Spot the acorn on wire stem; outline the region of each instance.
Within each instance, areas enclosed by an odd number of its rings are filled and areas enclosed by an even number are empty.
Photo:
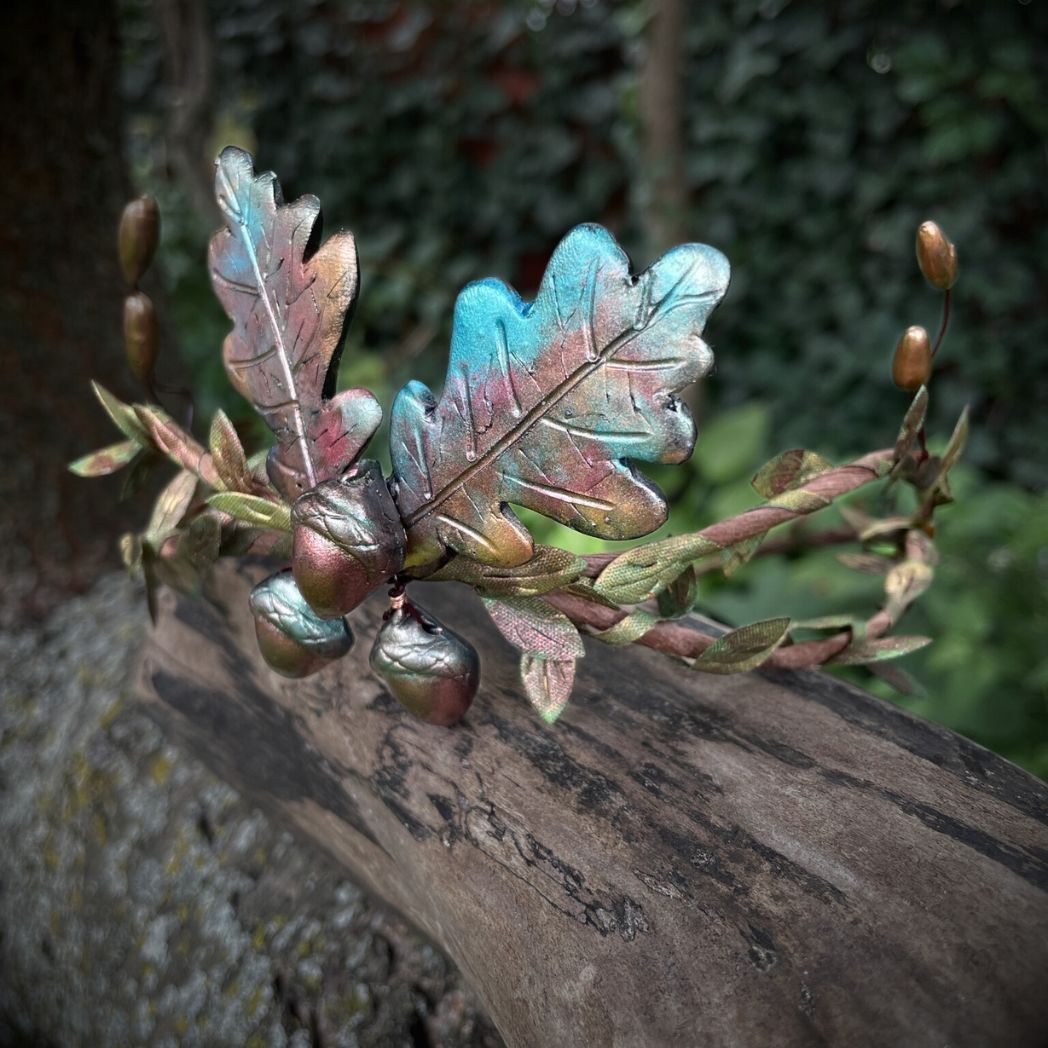
[[[932,353],[928,332],[923,326],[915,325],[906,329],[898,341],[892,361],[892,380],[900,388],[907,391],[915,391],[928,382],[932,372]]]
[[[403,565],[406,536],[401,518],[377,463],[365,460],[347,475],[321,483],[298,498],[292,508],[293,543],[292,570],[300,592],[313,610],[324,619],[347,614],[376,588],[400,571]]]
[[[261,653],[271,669],[285,677],[300,678],[314,673],[350,651],[354,637],[343,618],[323,619],[316,615],[302,597],[289,570],[285,570],[266,579],[253,589],[249,601],[255,624],[256,635]]]
[[[958,264],[956,248],[935,222],[930,220],[922,223],[918,229],[916,237],[916,253],[921,272],[929,283],[938,290],[948,291],[956,282],[958,275]]]
[[[135,288],[153,260],[159,240],[160,221],[157,203],[152,197],[144,195],[128,203],[122,212],[118,228],[118,251],[122,272],[129,285]]]
[[[386,684],[396,699],[413,714],[433,724],[449,726],[460,720],[471,705],[479,684],[479,657],[472,645],[406,599],[402,590],[395,589],[391,594],[391,606],[376,637],[369,659],[371,668]]]

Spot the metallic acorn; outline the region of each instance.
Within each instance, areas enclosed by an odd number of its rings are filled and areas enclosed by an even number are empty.
[[[155,368],[158,353],[159,337],[155,311],[152,301],[145,293],[139,291],[125,297],[123,323],[125,351],[129,367],[135,377],[142,380],[151,376]]]
[[[370,654],[370,666],[385,682],[398,701],[413,714],[433,724],[449,726],[460,720],[471,705],[479,684],[479,656],[469,643],[416,606],[406,601],[402,607],[392,609],[380,629]]]
[[[267,664],[277,673],[290,678],[301,678],[317,672],[332,661],[345,655],[352,647],[354,637],[343,618],[323,619],[316,615],[303,599],[289,570],[284,570],[268,578],[253,589],[249,600],[254,619],[259,648]]]
[[[955,284],[958,276],[958,264],[956,248],[935,222],[929,220],[922,223],[918,229],[916,237],[916,253],[921,272],[932,286],[942,290],[948,290]]]
[[[932,356],[928,332],[924,327],[915,325],[908,328],[900,338],[895,350],[892,363],[892,380],[899,388],[909,391],[915,391],[928,382],[932,372]]]
[[[377,463],[365,460],[350,473],[336,479],[323,482],[297,499],[292,508],[293,539],[292,568],[299,590],[315,612],[325,618],[343,615],[357,606],[365,597],[403,567],[405,536],[400,516]]]
[[[129,202],[123,210],[118,227],[118,251],[121,268],[126,281],[135,287],[152,262],[159,240],[160,219],[157,203],[152,197],[143,196]]]

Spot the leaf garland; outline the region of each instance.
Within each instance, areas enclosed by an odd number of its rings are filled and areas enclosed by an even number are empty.
[[[689,411],[676,394],[711,369],[712,353],[699,336],[706,320],[725,292],[729,278],[728,260],[712,247],[694,244],[674,248],[638,277],[631,276],[629,260],[612,236],[600,226],[582,225],[571,231],[554,251],[535,301],[527,305],[503,282],[488,279],[468,285],[457,298],[447,379],[439,402],[421,382],[410,382],[398,395],[391,414],[391,443],[396,495],[408,535],[408,568],[438,561],[449,549],[487,564],[515,567],[532,556],[532,538],[507,504],[522,505],[587,534],[618,539],[637,537],[654,531],[667,517],[666,502],[656,487],[633,470],[628,460],[679,463],[690,455],[696,437]]]

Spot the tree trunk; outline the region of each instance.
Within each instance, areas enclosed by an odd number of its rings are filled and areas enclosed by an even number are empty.
[[[650,257],[654,258],[689,238],[686,225],[687,193],[683,133],[682,82],[683,43],[686,26],[684,0],[650,0],[651,16],[638,85],[644,167],[642,189],[645,195],[645,229]]]
[[[572,704],[552,729],[531,713],[516,686],[516,658],[465,589],[451,585],[418,586],[420,603],[472,640],[484,659],[481,692],[465,722],[450,730],[429,726],[404,713],[367,668],[367,652],[384,603],[376,597],[350,618],[359,640],[350,657],[303,683],[279,679],[260,663],[246,599],[258,567],[221,568],[208,601],[165,598],[160,624],[145,650],[139,686],[157,716],[247,796],[319,843],[368,889],[409,917],[461,965],[510,1045],[1037,1045],[1048,1025],[1042,978],[1048,966],[1048,793],[1043,784],[974,744],[817,671],[702,676],[650,651],[588,645]]]
[[[115,4],[109,0],[41,0],[6,5],[0,55],[6,89],[0,112],[0,151],[4,165],[0,213],[0,413],[4,461],[0,476],[0,579],[0,628],[11,627],[26,615],[40,617],[71,593],[85,590],[106,561],[115,562],[116,535],[127,526],[127,510],[116,506],[121,481],[87,483],[65,471],[68,461],[120,438],[89,393],[88,382],[93,376],[123,395],[130,392],[120,341],[122,287],[115,255],[115,228],[127,192],[118,92],[120,61]]]

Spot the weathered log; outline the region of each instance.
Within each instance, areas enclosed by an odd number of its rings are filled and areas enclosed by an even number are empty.
[[[140,686],[158,716],[248,797],[323,845],[362,885],[414,921],[461,965],[510,1045],[1036,1045],[1048,1030],[1048,792],[1043,784],[977,745],[820,672],[768,672],[728,678],[694,674],[654,652],[588,643],[571,706],[551,728],[531,714],[516,685],[516,659],[465,587],[420,585],[417,600],[470,639],[484,658],[481,693],[464,722],[452,729],[429,726],[402,711],[367,668],[367,651],[384,603],[374,598],[351,617],[358,645],[348,658],[303,683],[273,675],[257,657],[246,597],[258,567],[221,569],[208,601],[168,598],[144,656]]]

